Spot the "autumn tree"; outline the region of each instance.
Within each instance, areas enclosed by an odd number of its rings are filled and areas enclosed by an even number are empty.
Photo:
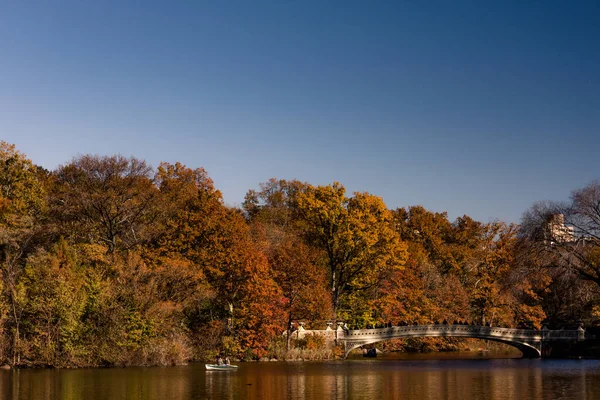
[[[156,177],[160,193],[161,209],[166,210],[167,217],[161,221],[159,233],[153,242],[153,251],[164,259],[180,259],[189,262],[188,267],[198,279],[202,279],[214,293],[208,309],[190,310],[188,317],[192,328],[201,333],[206,327],[217,326],[210,321],[223,321],[222,344],[232,351],[243,351],[227,338],[233,338],[244,346],[266,349],[266,342],[281,326],[277,312],[279,292],[269,273],[266,256],[256,249],[251,239],[249,228],[240,212],[224,206],[221,195],[203,169],[191,169],[179,163],[174,164],[162,163],[159,168]]]
[[[539,303],[539,296],[535,291],[538,287],[533,276],[518,269],[515,259],[516,228],[499,222],[481,223],[465,215],[450,223],[446,213],[437,213],[429,211],[420,206],[414,206],[407,209],[397,209],[394,213],[400,235],[408,244],[408,255],[407,268],[422,280],[422,295],[419,308],[422,315],[429,315],[430,322],[436,320],[474,319],[480,322],[490,322],[511,325],[518,321],[529,320],[538,324],[543,317]]]
[[[282,230],[272,224],[256,222],[251,226],[255,243],[267,257],[274,280],[280,289],[283,300],[281,306],[284,317],[287,335],[287,349],[289,350],[292,331],[294,321],[308,320],[310,322],[328,320],[331,315],[331,299],[327,290],[327,283],[325,271],[319,264],[320,255],[318,251],[304,243],[301,236],[294,234],[294,231]]]
[[[419,245],[440,271],[447,271],[458,268],[455,261],[451,257],[450,247],[448,243],[451,235],[452,225],[448,219],[446,213],[439,213],[431,212],[420,206],[414,206],[407,209],[401,208],[394,211],[394,216],[396,220],[398,232],[404,241],[411,242]]]
[[[481,256],[482,244],[485,241],[487,226],[466,216],[458,217],[454,222],[450,222],[446,213],[438,213],[429,211],[421,206],[412,206],[407,209],[401,208],[393,211],[398,224],[398,230],[403,240],[414,244],[413,251],[419,251],[431,262],[440,273],[445,274],[449,273],[458,276],[464,286],[471,277],[474,268]]]
[[[272,179],[260,185],[261,191],[250,190],[246,196],[244,204],[244,210],[251,227],[251,231],[257,247],[267,256],[274,280],[280,287],[283,299],[283,308],[289,348],[293,321],[304,320],[312,322],[325,320],[331,318],[331,298],[327,290],[326,270],[320,265],[321,251],[304,240],[296,197],[309,186],[296,180],[281,180]]]
[[[204,169],[191,169],[179,163],[171,164],[162,162],[157,171],[156,177],[160,193],[160,206],[165,217],[160,222],[158,226],[159,231],[152,243],[152,251],[163,260],[176,259],[187,260],[189,267],[200,278],[212,285],[217,282],[221,272],[216,265],[226,259],[231,247],[226,241],[224,234],[230,226],[226,221],[230,214],[223,204],[220,192],[215,189],[212,181]],[[229,310],[229,304],[225,304],[219,314],[222,315],[224,310]]]
[[[365,193],[356,193],[350,198],[345,196],[345,188],[338,183],[326,186],[310,187],[298,194],[298,206],[308,240],[323,252],[325,265],[329,273],[334,318],[337,319],[338,313],[350,296],[363,292],[378,285],[390,272],[403,268],[406,256],[406,247],[401,241],[394,227],[391,213],[386,207],[381,198]]]
[[[23,312],[22,321],[22,330],[28,344],[23,350],[25,358],[50,366],[77,365],[85,356],[86,350],[82,335],[85,330],[82,319],[87,298],[84,287],[85,277],[78,265],[76,253],[62,240],[49,251],[41,249],[28,258],[26,266],[18,285],[19,298]]]
[[[206,249],[202,263],[203,269],[208,281],[217,294],[215,304],[218,315],[227,317],[227,334],[237,338],[242,346],[241,350],[252,349],[257,357],[263,356],[269,340],[283,329],[281,314],[280,290],[273,279],[266,256],[256,248],[251,238],[248,226],[239,212],[233,209],[225,209],[219,216],[218,225],[203,238]]]
[[[105,244],[110,253],[120,249],[129,249],[147,239],[149,224],[155,217],[154,200],[157,192],[152,179],[152,171],[145,161],[133,157],[84,155],[76,158],[69,163],[60,167],[54,174],[56,182],[51,197],[53,212],[61,224],[61,232],[66,233],[77,241]]]
[[[480,241],[480,233],[478,229],[466,229],[466,227],[475,227],[479,225],[466,216],[459,218],[453,223],[448,220],[447,214],[430,211],[421,206],[414,206],[407,208],[399,208],[393,212],[398,232],[408,246],[406,282],[412,284],[399,289],[398,293],[412,305],[408,308],[400,305],[395,308],[405,310],[403,318],[427,323],[444,320],[465,319],[469,318],[468,293],[468,285],[475,263],[474,253]],[[385,297],[389,301],[396,297],[393,292],[388,291]]]
[[[525,263],[531,268],[541,268],[546,269],[553,282],[550,286],[557,290],[569,283],[570,289],[564,289],[566,293],[573,293],[585,287],[587,291],[576,298],[588,300],[583,302],[573,299],[578,305],[574,307],[579,310],[579,318],[590,314],[593,303],[597,301],[600,285],[600,181],[594,181],[586,186],[575,190],[571,194],[570,201],[564,203],[547,201],[535,203],[523,215],[519,234],[521,263]],[[557,310],[557,314],[576,316],[571,312]],[[564,310],[565,301],[560,301],[555,305]],[[588,284],[581,285],[578,281],[592,283],[591,288]],[[564,300],[565,295],[559,296]]]
[[[521,238],[529,241],[531,248],[550,266],[563,267],[571,270],[577,274],[584,280],[590,281],[600,286],[600,181],[595,181],[584,187],[573,191],[570,203],[542,202],[537,203],[524,213],[522,220]]]
[[[27,256],[35,250],[40,231],[39,220],[44,212],[45,206],[45,190],[38,177],[37,167],[12,145],[2,141],[0,145],[0,265],[2,269],[2,285],[4,301],[0,305],[0,316],[9,317],[12,340],[12,364],[18,363],[20,356],[20,325],[22,310],[22,294],[17,287]],[[0,318],[0,322],[4,322],[4,318]]]
[[[482,243],[482,258],[476,267],[474,276],[475,280],[471,290],[470,301],[472,312],[478,322],[489,324],[511,325],[517,317],[522,322],[524,318],[538,326],[544,315],[539,308],[531,307],[526,311],[519,302],[521,296],[515,297],[520,294],[513,289],[526,290],[525,282],[517,282],[511,279],[511,274],[515,266],[514,256],[515,256],[516,226],[495,222],[489,224],[485,239]]]
[[[246,195],[243,204],[243,208],[248,220],[252,222],[258,222],[270,224],[276,226],[281,230],[295,230],[299,219],[297,198],[299,194],[305,190],[310,185],[296,180],[287,180],[271,178],[269,181],[260,184],[260,191],[249,190]]]

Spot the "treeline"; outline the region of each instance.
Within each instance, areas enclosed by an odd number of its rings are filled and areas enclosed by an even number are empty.
[[[164,162],[154,171],[145,161],[135,158],[83,155],[51,172],[37,166],[10,144],[0,142],[0,259],[2,271],[0,306],[0,361],[15,365],[75,366],[166,365],[213,358],[219,352],[249,360],[271,354],[282,345],[282,333],[301,320],[318,329],[334,319],[356,327],[402,321],[425,323],[456,320],[506,326],[525,323],[538,327],[550,311],[564,319],[584,317],[573,309],[593,309],[596,287],[571,274],[569,283],[560,286],[557,270],[531,261],[530,237],[517,231],[517,227],[499,222],[482,223],[465,216],[451,222],[445,213],[433,213],[419,206],[389,210],[380,197],[365,193],[348,194],[342,185],[313,186],[307,183],[273,179],[248,192],[241,209],[227,207],[205,170]],[[572,286],[590,287],[584,308],[579,297],[566,306],[560,291]]]

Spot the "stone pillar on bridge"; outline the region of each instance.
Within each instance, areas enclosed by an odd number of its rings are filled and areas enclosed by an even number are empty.
[[[549,339],[550,337],[550,331],[546,325],[543,325],[541,330],[542,334],[542,341],[545,341]]]
[[[577,340],[580,341],[585,340],[585,328],[584,330],[583,326],[579,326],[577,330]]]
[[[305,335],[305,331],[306,331],[304,327],[304,322],[299,322],[297,331],[296,332],[296,338],[299,339],[303,339]]]
[[[344,322],[337,322],[337,327],[335,333],[335,340],[336,346],[338,343],[338,339],[341,338],[345,336],[345,332],[343,328]]]

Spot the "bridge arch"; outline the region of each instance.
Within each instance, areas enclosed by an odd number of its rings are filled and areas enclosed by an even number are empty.
[[[344,343],[346,358],[350,351],[361,346],[394,339],[421,337],[453,337],[474,338],[494,341],[506,344],[519,349],[525,358],[541,358],[542,335],[540,331],[533,330],[502,328],[466,325],[421,325],[417,326],[406,326],[372,329],[348,330],[342,335],[338,335],[338,342]]]

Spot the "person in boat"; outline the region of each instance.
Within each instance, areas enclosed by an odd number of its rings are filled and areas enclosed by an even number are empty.
[[[218,365],[223,365],[223,360],[221,356],[219,356],[217,362]]]
[[[226,357],[225,360],[225,365],[230,365],[230,361],[229,357]]]

